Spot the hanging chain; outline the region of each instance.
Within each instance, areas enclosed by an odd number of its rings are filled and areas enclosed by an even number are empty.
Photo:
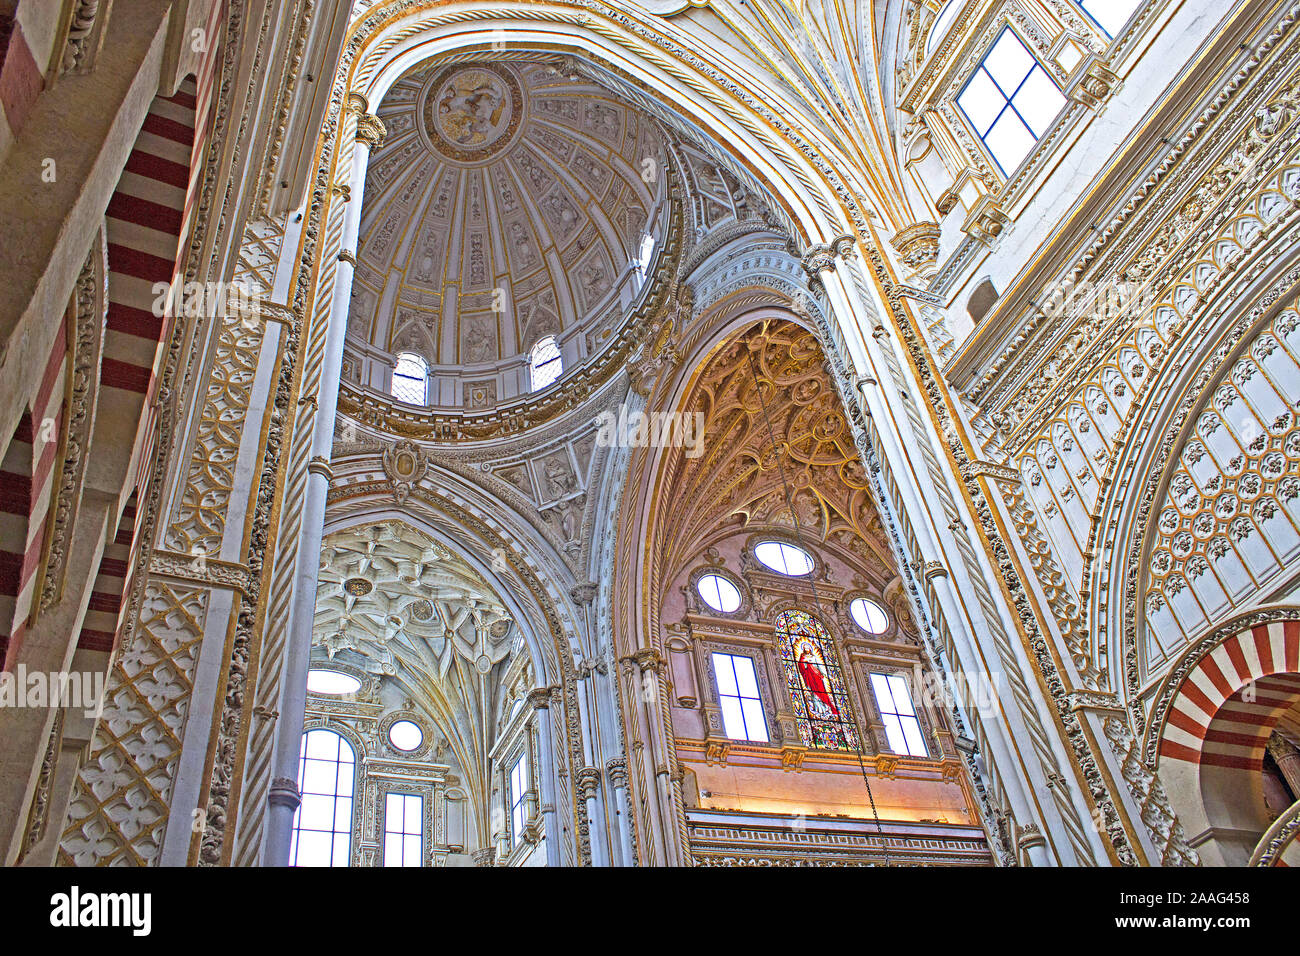
[[[796,541],[808,554],[812,553],[805,543],[797,514],[793,506],[793,499],[782,456],[778,454],[774,430],[762,389],[753,355],[753,349],[748,349],[747,357],[773,452],[776,458],[787,508],[792,518]],[[891,865],[887,844],[870,785],[861,739],[865,732],[865,721],[859,721],[853,697],[846,683],[845,697],[850,712],[850,716],[857,728],[859,740],[856,752],[872,815],[879,837],[885,866]],[[814,574],[810,570],[808,578],[818,618],[823,621],[827,619],[820,602]]]

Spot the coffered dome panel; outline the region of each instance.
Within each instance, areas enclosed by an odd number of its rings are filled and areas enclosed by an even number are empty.
[[[433,384],[430,405],[461,405],[467,383],[492,378],[501,399],[527,390],[527,353],[543,337],[554,334],[564,350],[566,371],[579,366],[621,327],[644,284],[636,267],[650,234],[657,250],[666,216],[665,150],[657,123],[601,86],[544,62],[511,61],[425,65],[396,82],[376,110],[388,133],[368,167],[349,327],[350,350],[371,367],[361,383],[381,387],[378,373],[397,352],[416,352],[429,362]]]

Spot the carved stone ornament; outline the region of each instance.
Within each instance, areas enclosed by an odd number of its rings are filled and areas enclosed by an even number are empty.
[[[1118,89],[1119,81],[1116,74],[1107,69],[1098,61],[1093,61],[1086,69],[1079,82],[1070,95],[1074,99],[1093,109],[1099,106]]]
[[[918,273],[929,274],[936,271],[939,251],[940,229],[937,223],[928,220],[919,222],[901,229],[890,239],[891,243],[899,253],[905,265]]]
[[[373,150],[378,150],[382,145],[387,134],[387,130],[383,122],[375,114],[365,113],[358,117],[356,135],[356,139],[364,142]]]
[[[384,472],[392,484],[395,499],[399,504],[405,502],[411,491],[425,475],[429,467],[429,461],[424,451],[414,443],[406,440],[397,443],[384,451],[382,458]]]
[[[1003,212],[992,198],[985,196],[975,203],[963,224],[962,230],[972,237],[986,244],[992,243],[1002,232],[1010,218]]]

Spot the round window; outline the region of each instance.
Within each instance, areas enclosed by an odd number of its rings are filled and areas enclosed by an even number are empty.
[[[732,613],[740,607],[741,597],[739,590],[731,581],[717,574],[705,574],[699,578],[696,585],[699,593],[704,602],[713,609],[725,613]]]
[[[330,695],[342,695],[354,693],[360,689],[361,682],[355,677],[335,671],[320,669],[313,669],[308,671],[307,690],[312,693]]]
[[[809,553],[796,546],[776,541],[765,541],[757,545],[754,550],[755,557],[767,567],[779,573],[791,576],[802,576],[810,573],[814,567],[813,559]]]
[[[888,619],[883,609],[873,601],[865,598],[856,598],[850,604],[850,614],[859,627],[872,634],[881,634],[888,628]]]
[[[419,748],[423,741],[423,732],[417,724],[409,720],[400,720],[395,722],[390,726],[388,734],[389,741],[394,748],[400,751],[407,752],[413,751]]]

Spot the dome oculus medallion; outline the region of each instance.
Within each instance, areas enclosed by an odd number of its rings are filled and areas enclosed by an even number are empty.
[[[457,65],[438,72],[425,91],[422,113],[425,131],[436,151],[450,160],[471,163],[488,160],[509,146],[519,130],[524,114],[523,96],[518,79],[507,68],[494,64]]]
[[[538,60],[423,65],[412,69],[389,89],[376,111],[389,133],[372,153],[367,170],[350,313],[345,378],[387,394],[396,355],[417,354],[429,367],[428,406],[477,410],[530,392],[529,355],[538,342],[552,335],[563,355],[564,378],[577,371],[618,337],[647,287],[636,267],[646,247],[660,250],[670,210],[667,185],[667,147],[657,121],[597,81]]]

